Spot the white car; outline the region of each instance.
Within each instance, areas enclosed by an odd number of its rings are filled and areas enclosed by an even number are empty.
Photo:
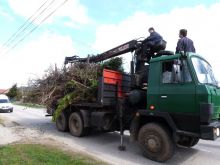
[[[13,112],[13,107],[9,100],[9,98],[5,95],[0,95],[0,112]]]

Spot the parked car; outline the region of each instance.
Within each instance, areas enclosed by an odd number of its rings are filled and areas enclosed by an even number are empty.
[[[13,112],[13,107],[11,103],[10,102],[9,98],[5,95],[0,95],[0,112]]]

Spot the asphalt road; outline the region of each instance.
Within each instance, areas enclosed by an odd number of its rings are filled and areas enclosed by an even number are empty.
[[[160,164],[143,157],[138,147],[137,143],[129,141],[129,136],[125,136],[126,151],[119,151],[117,148],[120,142],[120,137],[118,133],[105,133],[93,134],[89,136],[81,138],[73,137],[68,133],[58,132],[56,129],[55,124],[51,121],[51,117],[45,117],[46,112],[42,109],[27,108],[19,106],[14,106],[14,113],[0,113],[0,118],[7,119],[5,120],[10,121],[14,124],[4,126],[7,127],[14,127],[14,133],[17,133],[18,138],[22,136],[25,138],[30,136],[33,139],[39,139],[43,137],[46,138],[51,139],[51,142],[58,141],[62,143],[64,148],[67,146],[72,148],[77,151],[84,152],[110,163],[119,165],[146,164],[151,165]],[[175,154],[172,159],[166,162],[165,164],[175,165],[179,164],[184,165],[220,165],[220,139],[219,139],[215,141],[207,141],[201,140],[197,145],[192,148],[177,148]],[[4,141],[4,133],[3,127],[0,127],[0,130],[2,141]],[[14,141],[17,139],[14,137]]]

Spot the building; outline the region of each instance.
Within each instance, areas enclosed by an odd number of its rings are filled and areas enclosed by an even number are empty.
[[[0,94],[7,94],[9,91],[9,89],[0,89]]]

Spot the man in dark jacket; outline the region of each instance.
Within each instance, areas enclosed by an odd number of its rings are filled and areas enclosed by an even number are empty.
[[[148,32],[151,34],[143,41],[142,56],[146,57],[146,61],[149,62],[150,60],[155,54],[156,53],[161,50],[164,50],[166,47],[166,41],[163,40],[163,38],[160,34],[155,31],[153,27],[150,27],[148,30]]]
[[[158,33],[155,31],[153,27],[150,27],[148,30],[148,31],[150,34],[150,36],[145,39],[145,43],[146,41],[149,46],[153,46],[160,42],[162,40],[163,40],[162,36]]]
[[[178,40],[176,49],[176,53],[180,53],[181,51],[188,52],[193,52],[195,53],[196,51],[192,40],[187,37],[187,30],[185,29],[181,29],[179,33],[179,35],[180,39]]]

